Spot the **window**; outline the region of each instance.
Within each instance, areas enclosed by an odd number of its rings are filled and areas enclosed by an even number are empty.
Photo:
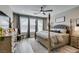
[[[35,23],[36,19],[34,18],[30,18],[30,37],[34,37],[35,33],[35,26],[36,24]]]
[[[27,37],[34,37],[35,36],[35,31],[43,31],[43,19],[42,18],[32,17],[31,16],[29,17],[29,16],[20,15],[19,20],[20,20],[20,30],[18,30],[18,33],[20,31],[21,34],[25,35],[25,36],[27,36]],[[18,23],[17,25],[19,25]],[[18,18],[18,17],[17,17]],[[18,26],[17,27],[18,27]]]
[[[43,19],[38,19],[38,31],[43,31]]]
[[[4,29],[8,29],[9,27],[9,17],[3,16],[0,15],[0,27],[2,27]]]
[[[20,16],[20,24],[21,34],[23,32],[27,32],[28,30],[28,17],[26,17]]]
[[[35,20],[37,19],[31,18],[30,19],[30,32],[35,32]]]

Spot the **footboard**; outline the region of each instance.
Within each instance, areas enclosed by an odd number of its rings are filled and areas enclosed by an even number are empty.
[[[44,47],[48,49],[49,46],[48,45],[49,41],[48,43],[48,39],[44,39],[38,36],[36,36],[36,40],[41,43]],[[53,46],[51,44],[51,49],[53,49]],[[53,44],[53,43],[52,42],[52,44]]]
[[[66,41],[61,43],[55,44],[54,43],[52,40],[54,39],[51,39],[51,50],[53,50],[53,49],[61,47],[68,44],[68,42],[65,42],[69,40],[64,40]],[[39,36],[36,36],[36,40],[42,44],[42,45],[48,49],[49,46],[48,45],[49,41],[48,43],[48,39],[44,39]],[[68,39],[68,38],[67,37],[67,39]]]

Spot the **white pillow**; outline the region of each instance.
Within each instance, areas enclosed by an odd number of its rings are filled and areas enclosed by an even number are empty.
[[[61,32],[59,33],[66,33],[68,31],[65,29],[58,29],[55,28],[51,29],[51,31],[56,31],[54,30],[59,31]]]
[[[53,31],[58,29],[55,28],[51,29],[49,29]]]
[[[66,33],[68,31],[65,29],[57,29],[62,33]]]

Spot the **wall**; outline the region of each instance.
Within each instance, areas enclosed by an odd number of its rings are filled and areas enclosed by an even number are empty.
[[[74,20],[73,21],[73,26],[75,26],[76,22],[76,18],[79,18],[79,7],[75,7],[77,8],[74,8],[70,10],[57,14],[52,16],[51,21],[51,26],[58,25],[56,24],[61,24],[62,23],[56,23],[55,20],[56,18],[60,17],[65,16],[65,22],[61,22],[63,23],[62,24],[65,24],[70,26],[70,19]]]
[[[8,15],[11,19],[12,21],[13,19],[13,13],[11,9],[8,5],[0,5],[0,11],[1,11]],[[11,40],[12,42],[11,41],[12,45],[14,44],[14,37],[13,35]],[[11,48],[12,48],[12,53],[13,51],[13,45]],[[12,25],[12,27],[13,27],[13,26]]]
[[[7,5],[0,5],[0,11],[4,12],[6,14],[12,19],[13,17],[12,11],[10,7]]]

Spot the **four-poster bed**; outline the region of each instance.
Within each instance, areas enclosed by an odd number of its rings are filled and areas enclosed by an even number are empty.
[[[44,9],[45,5],[44,5],[42,6],[41,7],[41,8],[39,12],[40,12],[44,15],[46,15],[47,12],[49,12],[48,17],[48,52],[51,52],[51,44],[50,31],[50,12],[54,11],[50,9],[48,10],[46,10]],[[35,33],[35,40],[36,38],[36,31]]]
[[[61,53],[63,52],[68,53],[74,53],[75,52],[76,53],[77,52],[78,54],[79,50],[71,46],[73,45],[70,45],[71,43],[72,38],[71,40],[73,30],[72,25],[72,19],[70,19],[70,26],[62,24],[55,25],[52,30],[51,28],[50,30],[50,15],[49,13],[49,18],[48,27],[48,31],[41,31],[36,33],[36,40],[40,43],[45,47],[47,48],[49,53],[54,49],[56,49]],[[58,47],[60,49],[57,49]],[[55,32],[54,30],[55,28]],[[58,31],[59,30],[61,31]]]
[[[67,33],[60,33],[52,32],[50,29],[50,37],[51,41],[50,39],[51,45],[51,49],[60,47],[69,43],[69,34]],[[47,48],[49,48],[49,39],[48,34],[49,36],[48,31],[40,31],[42,32],[37,32],[36,35],[36,40],[42,44]],[[55,27],[59,28],[58,27],[61,26],[60,28],[62,28],[64,26],[65,28],[65,25],[59,25],[55,26]]]
[[[61,24],[55,25],[53,28],[56,30],[54,31],[55,30],[50,30],[50,14],[49,12],[48,21],[48,31],[41,31],[36,33],[36,40],[39,42],[48,49],[49,54],[50,53],[52,49],[56,48],[69,44],[69,39],[70,33],[69,26]],[[58,29],[60,31],[55,31]]]

